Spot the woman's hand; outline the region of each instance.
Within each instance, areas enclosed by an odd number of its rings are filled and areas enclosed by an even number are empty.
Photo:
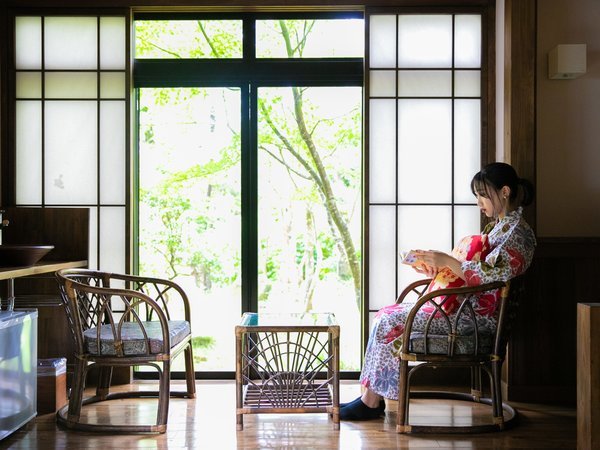
[[[443,252],[428,250],[430,251],[416,250],[415,254],[419,262],[422,262],[425,267],[430,268],[427,270],[432,270],[436,273],[445,267],[449,268],[453,272],[459,277],[464,279],[464,275],[461,266],[461,262],[456,259],[452,256]]]
[[[437,274],[438,271],[434,268],[423,263],[418,263],[411,266],[417,272],[424,275],[428,278],[434,278]]]

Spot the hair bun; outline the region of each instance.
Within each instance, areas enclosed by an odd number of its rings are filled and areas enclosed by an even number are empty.
[[[528,180],[524,178],[518,178],[518,184],[521,188],[521,203],[524,207],[532,203],[534,198],[535,192],[535,188],[533,184]]]

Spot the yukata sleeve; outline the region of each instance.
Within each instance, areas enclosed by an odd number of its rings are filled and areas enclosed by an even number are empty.
[[[521,274],[528,268],[532,261],[535,245],[535,239],[531,230],[527,227],[524,227],[519,221],[506,229],[501,231],[500,241],[497,246],[493,248],[483,261],[466,261],[462,263],[461,267],[465,276],[466,283],[470,286],[483,284],[495,281],[506,281]]]

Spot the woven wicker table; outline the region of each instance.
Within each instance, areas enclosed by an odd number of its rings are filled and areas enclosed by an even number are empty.
[[[265,314],[247,313],[242,316],[240,324],[235,328],[236,336],[236,410],[237,430],[243,430],[243,414],[272,413],[329,413],[332,417],[334,429],[339,430],[339,328],[333,314],[326,313],[286,314]]]

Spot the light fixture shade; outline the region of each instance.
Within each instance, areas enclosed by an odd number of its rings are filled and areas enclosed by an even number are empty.
[[[548,75],[550,79],[574,79],[586,73],[586,44],[565,44],[563,45],[558,45],[549,52],[548,65]]]

